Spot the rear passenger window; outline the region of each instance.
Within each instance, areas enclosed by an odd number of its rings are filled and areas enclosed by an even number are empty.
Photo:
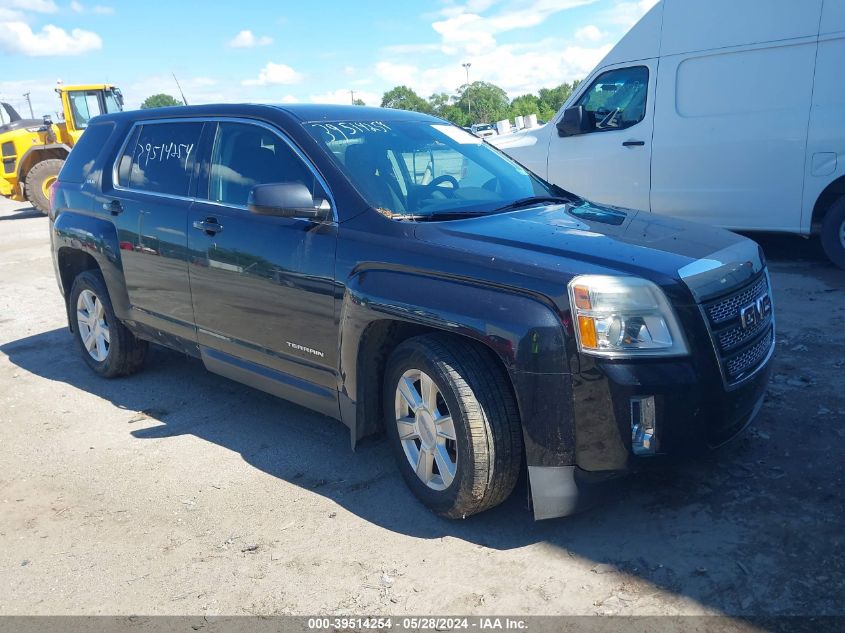
[[[65,162],[60,174],[60,180],[65,182],[82,183],[90,177],[99,181],[100,167],[93,174],[95,162],[99,165],[98,157],[114,129],[114,123],[107,122],[89,126],[75,145]]]
[[[183,196],[189,196],[191,177],[197,149],[203,124],[199,122],[187,122],[183,123],[147,123],[134,132],[119,163],[118,176],[120,186],[147,192]]]
[[[255,125],[230,122],[221,122],[218,127],[211,158],[208,198],[212,201],[237,206],[246,206],[251,188],[257,185],[275,183],[304,183],[315,197],[326,197],[312,172],[288,145],[277,135],[265,128]]]

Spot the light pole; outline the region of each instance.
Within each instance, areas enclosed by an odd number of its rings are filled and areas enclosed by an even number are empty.
[[[466,83],[468,111],[468,115],[471,119],[471,100],[468,92],[470,87],[469,76],[469,68],[471,67],[471,63],[467,62],[462,64],[462,65],[466,72]]]
[[[30,96],[30,92],[27,92],[22,95],[26,100],[29,107],[31,118],[34,119],[33,109],[32,108]]]

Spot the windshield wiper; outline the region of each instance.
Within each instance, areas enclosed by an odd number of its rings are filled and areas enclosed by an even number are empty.
[[[528,206],[546,203],[551,204],[561,204],[572,203],[574,199],[557,196],[530,196],[532,197],[521,198],[501,207],[494,209],[491,213],[503,212],[523,208]]]

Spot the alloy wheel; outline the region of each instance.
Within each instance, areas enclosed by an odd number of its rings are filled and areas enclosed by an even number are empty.
[[[404,373],[398,382],[395,393],[395,416],[399,437],[405,456],[419,479],[431,489],[439,491],[447,489],[454,481],[457,465],[457,443],[453,420],[442,394],[430,376],[418,369],[410,369]]]
[[[108,357],[110,342],[110,335],[109,328],[106,318],[103,304],[95,294],[90,289],[84,289],[79,295],[77,302],[77,323],[80,337],[86,350],[92,358],[98,362],[103,362]]]

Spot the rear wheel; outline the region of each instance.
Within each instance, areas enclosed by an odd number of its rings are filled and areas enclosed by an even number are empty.
[[[827,256],[836,266],[845,269],[845,197],[841,197],[838,201],[833,204],[824,217],[821,230],[821,240],[823,248]]]
[[[29,171],[25,179],[26,189],[26,196],[28,200],[36,209],[45,214],[48,214],[50,203],[50,188],[57,179],[61,169],[64,164],[64,160],[60,159],[47,159],[35,164]]]
[[[103,377],[113,377],[132,374],[139,369],[145,359],[148,348],[148,343],[137,338],[118,320],[114,312],[103,277],[99,271],[88,271],[82,273],[75,279],[70,294],[70,310],[77,342],[80,347],[83,358],[92,370]]]
[[[414,494],[435,513],[452,518],[463,518],[497,506],[510,495],[518,478],[522,457],[521,427],[514,397],[507,377],[489,352],[467,341],[444,335],[426,335],[410,339],[399,346],[389,359],[385,374],[384,398],[385,424],[400,471]]]

